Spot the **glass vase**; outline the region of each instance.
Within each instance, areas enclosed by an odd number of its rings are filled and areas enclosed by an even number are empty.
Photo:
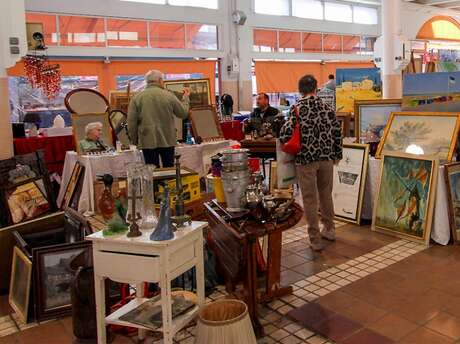
[[[158,219],[155,208],[154,201],[154,195],[153,178],[155,166],[151,165],[145,165],[142,169],[141,173],[142,175],[142,207],[143,211],[141,215],[142,216],[141,229],[146,229],[150,230],[154,228],[158,223]]]

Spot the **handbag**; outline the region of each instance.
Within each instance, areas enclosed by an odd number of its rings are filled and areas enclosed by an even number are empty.
[[[296,119],[296,123],[291,137],[281,148],[283,152],[293,155],[297,155],[300,152],[301,148],[301,136],[299,112],[299,108],[297,105],[295,108]]]

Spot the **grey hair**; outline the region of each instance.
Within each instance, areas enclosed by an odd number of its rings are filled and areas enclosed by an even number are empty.
[[[85,133],[88,134],[91,130],[101,128],[103,127],[103,124],[100,122],[92,122],[88,124],[87,124],[85,128]]]
[[[163,74],[161,71],[157,70],[150,70],[150,71],[146,73],[145,78],[146,83],[149,84],[155,83],[159,83],[162,78],[163,80]]]

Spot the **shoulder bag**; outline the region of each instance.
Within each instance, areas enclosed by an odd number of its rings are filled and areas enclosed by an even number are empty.
[[[300,152],[301,148],[301,136],[300,123],[299,108],[297,105],[295,108],[296,119],[296,123],[291,137],[281,148],[283,152],[293,155],[296,155]]]

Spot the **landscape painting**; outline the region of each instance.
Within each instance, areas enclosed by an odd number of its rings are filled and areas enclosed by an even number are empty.
[[[458,113],[435,113],[401,112],[392,114],[379,146],[376,156],[378,159],[383,152],[399,152],[423,155],[428,155],[437,156],[442,164],[451,161],[456,145],[460,118]]]
[[[368,145],[362,144],[344,144],[343,149],[343,158],[338,164],[334,166],[333,189],[332,193],[334,204],[334,211],[336,219],[359,224],[360,223],[364,192],[366,180],[369,151]]]
[[[428,244],[430,236],[432,217],[436,188],[436,180],[438,168],[438,162],[436,158],[405,154],[389,154],[382,157],[380,184],[374,207],[373,230],[382,231]]]
[[[190,90],[190,108],[197,107],[207,106],[212,104],[211,99],[210,83],[208,79],[197,79],[195,80],[184,80],[168,81],[164,81],[164,88],[174,93],[178,99],[182,99],[183,92],[186,87]]]
[[[355,122],[355,132],[358,142],[364,143],[375,142],[379,142],[383,134],[389,119],[392,112],[401,112],[401,99],[395,99],[393,100],[383,100],[361,101],[356,101],[355,104],[354,118]]]
[[[380,70],[377,68],[357,68],[353,69],[336,69],[336,111],[350,113],[354,111],[354,100],[364,100],[381,99],[382,95],[381,89],[382,85],[380,74]]]

